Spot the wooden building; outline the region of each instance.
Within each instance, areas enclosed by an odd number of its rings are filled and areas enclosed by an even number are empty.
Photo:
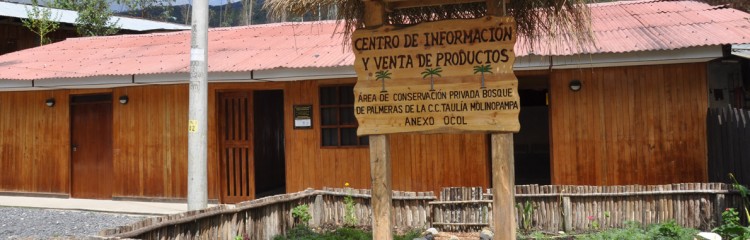
[[[732,63],[725,49],[732,44],[750,42],[748,14],[732,9],[711,6],[690,1],[630,1],[592,5],[595,44],[586,49],[517,46],[515,67],[521,98],[521,132],[515,135],[516,183],[604,185],[707,182],[706,113],[712,99],[717,99],[710,86],[728,79],[712,72],[713,66]],[[189,31],[171,33],[74,39],[0,56],[0,173],[0,191],[5,193],[46,194],[80,198],[184,200],[187,193],[187,162]],[[212,29],[209,34],[209,125],[208,159],[209,199],[228,203],[308,188],[341,187],[347,182],[356,188],[370,188],[368,139],[356,137],[352,89],[355,79],[352,54],[344,47],[334,22],[309,22]],[[448,186],[490,186],[488,136],[483,134],[450,134],[420,135],[400,134],[392,136],[393,189],[408,191],[438,190]],[[741,72],[748,67],[747,60],[736,60]],[[312,112],[309,128],[300,116]]]
[[[9,2],[0,2],[0,55],[7,53],[39,46],[39,36],[23,26],[22,19],[28,19],[27,9],[31,9],[32,6],[25,4]],[[189,26],[177,24],[160,22],[142,19],[114,16],[113,20],[117,21],[120,29],[119,34],[136,34],[183,30],[188,30]],[[57,9],[40,6],[40,8],[50,9],[51,17],[60,23],[60,28],[46,36],[53,42],[58,42],[69,38],[78,36],[75,28],[75,24],[78,14],[74,11]]]

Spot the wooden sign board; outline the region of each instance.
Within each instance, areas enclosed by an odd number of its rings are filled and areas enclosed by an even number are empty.
[[[470,132],[518,132],[520,128],[518,117],[520,106],[517,88],[517,80],[513,72],[513,64],[515,60],[514,47],[516,40],[515,22],[512,17],[487,17],[476,19],[449,20],[424,23],[409,27],[383,26],[376,29],[358,29],[353,33],[352,45],[355,56],[355,68],[358,78],[354,91],[355,103],[355,115],[359,124],[357,135],[365,135],[414,132],[429,133]]]

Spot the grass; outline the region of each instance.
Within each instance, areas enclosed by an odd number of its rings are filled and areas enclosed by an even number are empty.
[[[672,220],[659,224],[654,224],[644,228],[638,222],[631,222],[627,223],[627,227],[620,229],[610,229],[603,231],[580,236],[576,239],[591,240],[607,240],[611,239],[632,240],[650,239],[657,240],[693,240],[698,231],[691,228],[686,228],[679,225],[673,220]]]

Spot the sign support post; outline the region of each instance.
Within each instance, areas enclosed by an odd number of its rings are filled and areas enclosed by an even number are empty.
[[[492,181],[493,185],[492,190],[493,195],[492,206],[492,214],[494,221],[493,227],[496,236],[504,236],[497,239],[516,239],[515,201],[514,196],[515,188],[513,137],[512,133],[491,133],[492,169]]]
[[[370,145],[370,164],[371,172],[372,196],[371,201],[373,212],[373,239],[379,239],[390,240],[394,237],[391,232],[393,225],[391,216],[392,196],[392,188],[391,179],[392,173],[391,168],[390,149],[389,145],[390,143],[388,135],[372,135],[369,137]]]
[[[491,140],[492,173],[493,195],[493,210],[492,214],[494,221],[493,228],[497,237],[502,236],[506,239],[516,239],[515,199],[515,181],[514,160],[513,137],[512,133],[491,133]],[[488,15],[497,15],[506,16],[507,12],[507,4],[510,0],[503,0],[499,6],[497,0],[487,0],[487,8]]]
[[[391,165],[389,139],[388,135],[381,134],[369,136],[370,154],[371,182],[372,194],[371,202],[373,214],[373,239],[392,240],[393,236],[391,232],[393,225],[391,216],[392,196]],[[366,12],[365,10],[364,22],[366,27],[383,26],[385,10],[382,2],[378,1],[364,1]]]

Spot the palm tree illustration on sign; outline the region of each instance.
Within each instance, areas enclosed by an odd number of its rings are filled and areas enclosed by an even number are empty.
[[[436,68],[427,68],[421,73],[423,78],[423,79],[428,77],[429,75],[430,79],[430,91],[435,91],[434,88],[434,76],[437,75],[438,77],[442,77],[440,73],[442,72],[441,66]]]
[[[383,93],[387,92],[385,88],[385,80],[387,79],[391,79],[391,73],[387,70],[384,71],[382,70],[376,72],[376,81],[381,80],[382,84],[382,88],[381,93]]]
[[[489,64],[485,65],[482,65],[474,66],[474,74],[481,73],[481,87],[482,89],[486,88],[485,85],[485,78],[484,74],[487,73],[492,73],[491,69]]]

